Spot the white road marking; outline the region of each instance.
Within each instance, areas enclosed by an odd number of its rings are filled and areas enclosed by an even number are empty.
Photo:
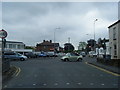
[[[90,83],[90,85],[94,85],[94,83]]]
[[[32,84],[35,86],[37,84]]]
[[[102,84],[100,85],[104,85],[106,84]]]
[[[66,83],[68,85],[71,83]]]
[[[45,86],[48,85],[44,83],[43,85]]]
[[[53,84],[56,85],[58,85],[58,83]]]
[[[76,83],[79,85],[81,85],[81,83]]]

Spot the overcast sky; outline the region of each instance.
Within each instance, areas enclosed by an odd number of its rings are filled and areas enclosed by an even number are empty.
[[[118,19],[118,3],[116,2],[75,2],[77,3],[69,2],[3,2],[2,5],[2,28],[6,30],[8,34],[7,40],[20,41],[24,42],[26,45],[30,45],[34,46],[38,43],[42,42],[44,40],[54,40],[54,31],[55,33],[55,41],[60,43],[62,47],[64,43],[68,42],[68,37],[70,37],[70,42],[76,47],[77,47],[80,41],[86,41],[89,39],[94,37],[94,21],[97,17],[98,21],[95,22],[96,41],[99,37],[103,38],[107,38],[109,37],[108,30],[108,26],[117,21]],[[61,28],[59,29],[55,29],[59,27]]]

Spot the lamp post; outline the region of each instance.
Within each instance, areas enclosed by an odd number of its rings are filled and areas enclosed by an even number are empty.
[[[60,29],[60,27],[56,28],[55,27],[54,34],[54,55],[55,53],[55,37],[56,39],[55,34],[57,29]]]
[[[94,27],[93,25],[94,29],[94,51],[95,49],[95,38],[96,40],[95,33],[95,22],[99,20],[97,19],[95,19],[94,22]]]

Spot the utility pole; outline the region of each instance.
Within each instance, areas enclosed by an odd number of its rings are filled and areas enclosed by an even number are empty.
[[[55,28],[54,33],[54,55],[55,53],[55,46],[56,48],[55,44],[55,40],[56,42],[55,37],[56,39],[55,34],[57,29],[62,29],[59,27],[57,28]]]
[[[94,50],[96,53],[95,46],[96,48],[95,41],[96,37],[95,36],[95,22],[99,20],[97,19],[95,19],[94,22]]]
[[[70,37],[68,37],[68,43],[70,43]]]

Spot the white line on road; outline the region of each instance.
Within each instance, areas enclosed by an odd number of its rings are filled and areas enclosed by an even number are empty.
[[[81,85],[83,83],[78,83],[76,84]]]
[[[70,83],[65,83],[68,85],[70,85]]]
[[[43,85],[45,86],[48,85],[44,83]]]
[[[102,84],[100,85],[104,85],[106,84]]]
[[[58,85],[58,83],[53,84],[56,85]]]
[[[94,83],[90,83],[90,85],[94,85]]]
[[[32,84],[35,86],[37,84]]]

